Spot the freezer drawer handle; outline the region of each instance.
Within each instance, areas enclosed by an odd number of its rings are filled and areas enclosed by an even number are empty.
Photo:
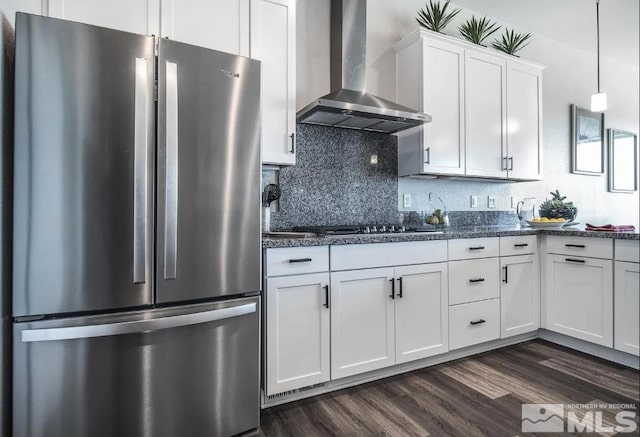
[[[150,140],[149,129],[149,105],[148,60],[144,58],[135,58],[135,79],[134,132],[134,180],[133,239],[133,283],[146,283],[147,239],[148,207],[147,194],[149,189],[147,172],[148,164],[148,145]]]
[[[177,267],[177,237],[178,191],[178,103],[177,63],[166,62],[166,136],[165,203],[164,254],[164,279],[175,279]]]
[[[34,342],[79,339],[156,331],[160,330],[199,324],[236,317],[256,312],[256,302],[231,307],[196,313],[187,314],[147,320],[140,320],[116,323],[56,328],[22,330],[22,342]]]

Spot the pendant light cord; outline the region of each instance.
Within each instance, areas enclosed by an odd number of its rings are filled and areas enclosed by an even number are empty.
[[[600,30],[599,21],[599,6],[600,0],[596,0],[596,10],[597,32],[597,90],[599,94],[600,92],[600,38],[599,34]]]

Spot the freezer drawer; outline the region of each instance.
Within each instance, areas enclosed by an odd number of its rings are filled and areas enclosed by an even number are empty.
[[[98,316],[52,321],[14,324],[14,436],[80,437],[87,436],[228,436],[259,427],[259,296],[217,303],[106,316]]]

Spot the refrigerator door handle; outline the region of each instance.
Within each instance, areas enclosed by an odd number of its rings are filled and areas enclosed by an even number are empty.
[[[166,62],[166,154],[165,177],[166,181],[165,188],[165,216],[164,239],[164,279],[175,279],[177,267],[177,222],[178,200],[178,98],[177,63]]]
[[[145,283],[147,275],[146,266],[147,253],[148,193],[148,145],[150,140],[149,135],[149,81],[148,66],[149,60],[145,58],[135,58],[135,84],[134,135],[134,177],[133,240],[133,283]]]
[[[215,310],[166,317],[154,319],[81,326],[41,329],[30,329],[22,331],[21,339],[23,343],[34,342],[81,339],[147,332],[193,325],[232,318],[257,312],[257,306],[254,302]]]

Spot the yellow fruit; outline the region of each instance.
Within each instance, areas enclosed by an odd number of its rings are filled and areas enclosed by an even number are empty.
[[[539,222],[542,220],[538,217],[534,217],[532,221],[535,222]]]
[[[549,222],[549,219],[547,217],[543,217],[539,220],[542,222]]]

